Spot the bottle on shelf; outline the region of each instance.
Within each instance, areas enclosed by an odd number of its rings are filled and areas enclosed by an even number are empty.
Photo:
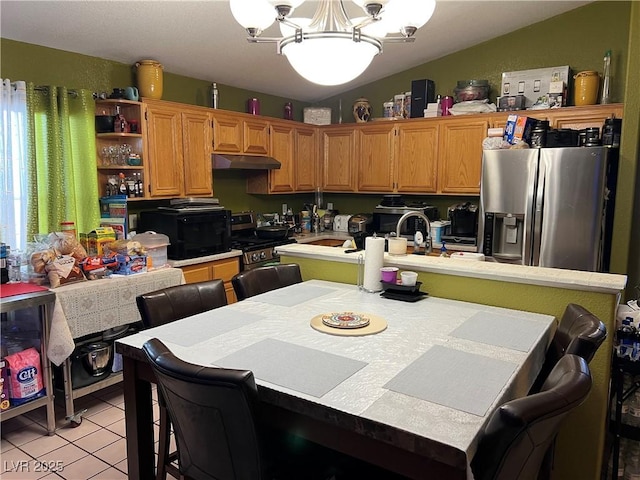
[[[116,105],[116,114],[114,117],[114,132],[119,133],[125,133],[129,132],[128,122],[124,116],[121,112],[120,105]]]
[[[138,172],[134,174],[136,177],[136,181],[135,179],[136,185],[136,197],[144,197],[144,188],[142,180],[142,172]]]
[[[607,50],[604,55],[603,74],[603,83],[601,95],[601,104],[610,104],[610,78],[611,50]]]
[[[116,194],[123,195],[127,196],[127,186],[124,173],[121,172],[119,175],[118,189],[118,193]]]
[[[214,82],[213,84],[212,82],[212,108],[216,109],[218,108],[219,98],[219,93],[217,85],[218,84]]]

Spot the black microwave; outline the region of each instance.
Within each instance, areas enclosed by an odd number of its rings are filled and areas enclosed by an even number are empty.
[[[396,232],[397,224],[400,218],[405,214],[413,211],[425,214],[430,221],[438,220],[438,215],[436,207],[417,208],[399,207],[385,207],[383,206],[374,208],[372,230],[377,233],[387,233]],[[412,238],[415,233],[419,230],[426,236],[427,232],[427,228],[423,219],[417,216],[411,216],[402,224],[400,235]]]
[[[167,248],[167,255],[169,259],[180,260],[227,252],[231,250],[231,210],[209,210],[177,211],[170,209],[165,210],[160,209],[140,212],[138,232],[152,231],[168,235],[170,244]]]

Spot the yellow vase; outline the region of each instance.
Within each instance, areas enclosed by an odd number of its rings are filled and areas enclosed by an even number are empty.
[[[141,60],[134,65],[137,67],[137,80],[139,92],[141,97],[145,97],[153,99],[161,99],[163,91],[163,66],[158,62],[154,60]]]
[[[587,105],[595,105],[597,101],[599,85],[599,74],[595,71],[583,71],[574,75],[574,105],[578,106]]]

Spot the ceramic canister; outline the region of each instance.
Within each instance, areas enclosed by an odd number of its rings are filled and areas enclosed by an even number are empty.
[[[597,71],[583,71],[574,75],[574,88],[573,93],[574,101],[574,105],[578,106],[587,105],[594,105],[597,103],[597,99],[600,79]]]
[[[137,67],[137,82],[140,96],[155,99],[161,99],[163,91],[163,66],[158,62],[154,60],[141,60],[134,65]]]

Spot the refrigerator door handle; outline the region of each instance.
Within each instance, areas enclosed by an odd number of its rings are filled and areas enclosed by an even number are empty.
[[[546,164],[542,157],[539,161],[538,173],[535,191],[535,201],[533,213],[532,232],[533,230],[532,249],[532,258],[531,265],[539,266],[540,262],[540,256],[542,229],[542,222],[544,210],[544,198],[546,175]]]

